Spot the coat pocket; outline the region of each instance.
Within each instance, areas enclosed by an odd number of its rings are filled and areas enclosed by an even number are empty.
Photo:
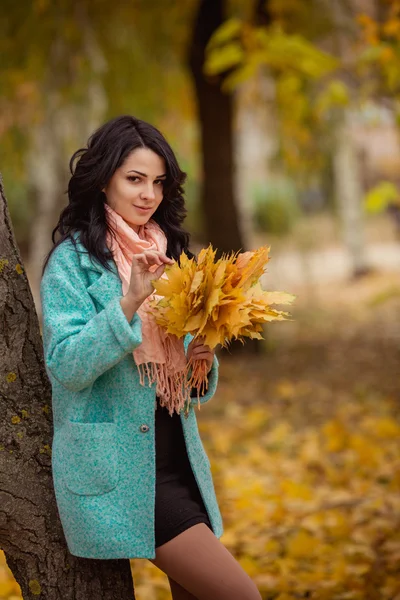
[[[120,476],[117,443],[117,429],[116,424],[111,422],[91,423],[68,422],[63,426],[63,442],[61,446],[63,461],[63,475],[66,487],[73,493],[79,495],[103,495],[116,487]]]

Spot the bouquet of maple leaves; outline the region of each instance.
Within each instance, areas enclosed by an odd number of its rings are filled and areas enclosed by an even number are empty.
[[[204,344],[213,349],[219,344],[225,348],[234,338],[244,343],[244,338],[262,339],[263,323],[288,319],[290,314],[270,307],[276,304],[289,304],[295,299],[294,295],[283,292],[262,290],[260,279],[269,260],[270,247],[264,246],[254,251],[239,253],[223,254],[219,260],[215,261],[216,252],[210,244],[208,248],[201,250],[197,259],[189,259],[185,253],[181,254],[179,261],[166,268],[162,278],[152,282],[157,295],[162,297],[153,299],[150,304],[155,320],[167,333],[175,335],[180,338],[189,333],[195,337],[201,337]],[[200,408],[200,396],[208,385],[206,361],[200,360],[194,361],[188,360],[189,386],[198,390],[198,407]]]

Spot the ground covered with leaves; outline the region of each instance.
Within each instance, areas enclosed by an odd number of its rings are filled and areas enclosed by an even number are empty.
[[[211,462],[215,485],[224,523],[224,535],[221,539],[257,584],[264,599],[283,600],[306,598],[342,600],[400,600],[400,282],[397,274],[372,274],[338,289],[334,285],[299,296],[292,311],[295,321],[270,325],[266,352],[252,357],[221,355],[220,381],[217,394],[198,414],[200,432]],[[170,595],[167,577],[147,560],[131,560],[137,600],[168,600]],[[0,600],[20,599],[18,588],[0,555]]]

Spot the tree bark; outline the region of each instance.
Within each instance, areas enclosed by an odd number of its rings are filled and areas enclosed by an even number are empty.
[[[271,178],[271,162],[278,151],[278,134],[276,125],[277,121],[275,107],[275,82],[268,73],[259,71],[256,75],[239,86],[235,92],[236,110],[236,122],[234,143],[237,199],[240,216],[240,224],[246,247],[253,248],[254,212],[254,190],[256,185]],[[253,14],[254,25],[267,27],[271,21],[271,16],[268,3],[264,0],[257,0]]]
[[[364,227],[362,200],[363,195],[360,168],[360,162],[355,141],[352,135],[351,126],[351,108],[349,107],[343,110],[343,115],[339,117],[335,133],[335,144],[333,162],[335,197],[342,228],[342,237],[350,256],[352,272],[352,277],[356,278],[366,274],[371,270],[368,263],[366,241]],[[353,27],[355,22],[351,20],[344,6],[339,3],[332,3],[335,52],[340,59],[345,60],[346,56],[350,51],[344,33],[349,26],[349,21]]]
[[[343,239],[350,256],[352,268],[352,274],[354,278],[367,274],[370,270],[367,258],[363,219],[362,194],[362,189],[360,169],[360,163],[355,143],[352,137],[349,125],[349,116],[346,111],[342,123],[338,124],[336,135],[336,145],[334,159],[335,196],[341,223]]]
[[[74,557],[68,551],[58,515],[52,480],[51,463],[51,446],[53,433],[51,403],[51,386],[45,370],[42,344],[38,321],[31,292],[16,244],[0,175],[0,316],[0,415],[0,546],[4,551],[8,565],[21,588],[24,599],[59,600],[131,600],[135,598],[129,560],[93,560]]]
[[[226,94],[221,91],[221,77],[206,78],[203,72],[206,46],[211,36],[224,20],[223,9],[224,5],[223,0],[200,0],[198,12],[195,20],[193,34],[189,51],[189,63],[194,80],[197,100],[202,147],[202,159],[203,181],[201,197],[205,220],[206,238],[218,251],[218,257],[224,252],[236,251],[243,248],[243,240],[239,220],[239,216],[234,193],[233,115],[233,99],[231,94]]]

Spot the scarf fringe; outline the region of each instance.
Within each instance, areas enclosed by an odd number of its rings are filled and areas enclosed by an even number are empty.
[[[186,417],[192,398],[191,393],[193,388],[197,389],[198,408],[200,411],[200,396],[206,393],[208,386],[208,379],[206,371],[206,361],[197,361],[193,364],[190,360],[184,369],[175,373],[171,376],[168,371],[166,364],[150,362],[137,365],[139,373],[141,385],[150,387],[156,382],[156,393],[160,400],[160,405],[167,408],[171,417],[174,411],[179,414],[182,409],[186,407]]]
[[[184,370],[176,372],[171,376],[168,372],[166,364],[150,362],[138,365],[140,377],[140,384],[144,386],[147,384],[150,388],[156,382],[156,393],[160,400],[160,405],[167,408],[171,417],[175,411],[179,414],[184,407],[186,403],[190,403],[190,397],[191,387],[187,376],[188,372],[187,366]]]

